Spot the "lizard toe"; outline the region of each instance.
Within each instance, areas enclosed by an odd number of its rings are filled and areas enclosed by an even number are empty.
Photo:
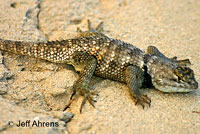
[[[80,113],[82,113],[82,109],[85,103],[86,103],[86,99],[90,104],[91,105],[93,105],[91,106],[95,108],[94,102],[95,102],[97,101],[93,99],[93,95],[99,95],[95,92],[94,91],[90,91],[89,89],[82,89],[82,90],[81,94],[85,97],[84,98],[81,104],[80,109]]]
[[[143,109],[145,108],[145,104],[147,104],[150,108],[151,103],[151,99],[146,95],[140,95],[142,96],[138,96],[136,97],[136,101],[135,105],[140,105],[144,108]]]

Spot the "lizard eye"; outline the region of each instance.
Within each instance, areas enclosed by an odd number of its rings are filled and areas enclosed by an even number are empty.
[[[179,78],[176,79],[176,81],[180,82],[181,79],[182,81],[185,74],[184,69],[181,67],[177,67],[174,71],[175,75]]]
[[[180,71],[182,71],[184,69],[180,67],[175,68]]]

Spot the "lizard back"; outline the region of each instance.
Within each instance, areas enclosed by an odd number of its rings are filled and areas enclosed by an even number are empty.
[[[17,54],[23,55],[27,55],[33,57],[50,61],[50,62],[71,64],[71,61],[74,53],[78,51],[78,52],[87,53],[94,56],[97,60],[97,66],[95,71],[95,75],[106,78],[123,82],[125,81],[124,72],[124,68],[130,65],[134,65],[142,69],[144,64],[143,60],[144,52],[130,44],[124,42],[116,39],[109,38],[103,34],[95,32],[87,32],[86,34],[82,34],[82,36],[77,38],[58,41],[38,42],[24,42],[20,41],[4,40],[0,39],[0,49],[6,51]]]

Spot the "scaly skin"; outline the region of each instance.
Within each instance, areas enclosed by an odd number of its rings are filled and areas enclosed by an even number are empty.
[[[146,104],[150,106],[151,100],[147,95],[142,95],[139,90],[142,86],[149,85],[149,81],[157,89],[164,92],[189,92],[198,88],[198,84],[195,79],[193,70],[187,67],[190,63],[189,59],[181,60],[177,60],[177,57],[169,58],[160,52],[156,47],[150,46],[147,49],[147,54],[132,45],[119,40],[110,38],[103,34],[103,23],[99,24],[96,29],[92,28],[89,20],[88,23],[88,31],[83,32],[80,28],[76,29],[79,33],[77,38],[58,41],[44,42],[36,43],[32,42],[14,41],[0,39],[0,50],[22,55],[26,55],[37,58],[46,60],[57,63],[72,64],[80,74],[78,80],[74,84],[70,103],[66,106],[68,107],[78,94],[79,95],[85,96],[80,108],[80,112],[87,99],[94,108],[92,95],[96,93],[90,91],[88,85],[93,75],[94,75],[125,83],[128,87],[131,95],[136,104],[140,105],[144,108]]]

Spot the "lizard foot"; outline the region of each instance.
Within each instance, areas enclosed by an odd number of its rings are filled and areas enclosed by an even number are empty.
[[[139,105],[138,104],[142,106],[144,110],[144,108],[146,103],[150,108],[151,103],[151,99],[146,95],[140,95],[142,96],[138,96],[134,99],[136,99],[136,101],[135,105]]]
[[[91,21],[89,19],[87,20],[88,24],[88,29],[89,31],[100,32],[100,33],[104,31],[103,28],[103,22],[100,22],[95,29],[94,27],[93,29]],[[81,28],[77,27],[77,31],[79,34],[83,34],[83,30],[82,32]]]
[[[94,102],[95,102],[97,101],[93,99],[93,95],[99,95],[93,91],[91,91],[88,89],[82,89],[81,91],[81,95],[85,97],[84,98],[81,104],[80,109],[80,113],[82,113],[82,109],[84,105],[86,102],[87,99],[88,101],[95,109]]]
[[[78,95],[84,96],[84,98],[81,104],[80,109],[80,113],[82,113],[82,109],[87,100],[88,100],[88,101],[95,109],[94,102],[96,102],[96,100],[94,100],[92,96],[95,95],[99,96],[98,95],[96,92],[92,91],[89,91],[91,90],[86,88],[82,88],[78,90],[78,92],[77,94],[77,90],[73,89],[73,93],[71,94],[69,103],[68,103],[63,111],[64,111],[68,108],[69,108],[71,104],[75,99]]]
[[[93,28],[90,20],[88,18],[87,22],[88,20],[88,30],[96,31],[99,32],[103,32],[103,22],[100,22],[96,28]]]

